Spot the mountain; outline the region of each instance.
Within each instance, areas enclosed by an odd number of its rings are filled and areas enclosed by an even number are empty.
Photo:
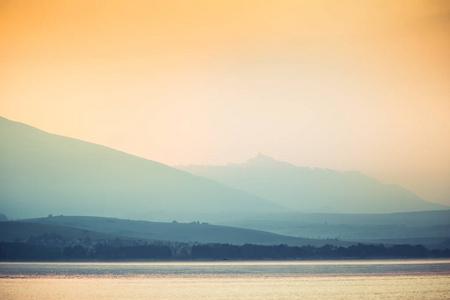
[[[297,167],[288,163],[278,161],[262,154],[260,154],[243,164],[229,164],[225,166],[205,166],[193,165],[176,167],[182,170],[220,182],[229,186],[258,196],[295,210],[306,212],[331,212],[354,213],[385,213],[447,209],[447,206],[427,202],[400,186],[383,184],[376,180],[354,171],[346,172],[340,172],[327,169],[312,169],[304,167]]]
[[[141,158],[98,145],[48,133],[27,125],[0,118],[0,211],[12,219],[33,217],[51,214],[113,216],[127,218],[170,221],[177,218],[191,221],[200,218],[207,221],[209,216],[215,220],[228,216],[259,214],[285,210],[281,206],[256,196],[240,191],[205,178],[199,177],[154,161]]]
[[[39,226],[44,225],[58,226],[61,228],[72,228],[81,229],[87,231],[108,234],[112,236],[120,236],[130,238],[178,242],[221,243],[227,243],[237,245],[242,245],[246,243],[264,245],[274,245],[285,244],[293,246],[300,246],[307,245],[322,246],[326,244],[345,245],[353,244],[336,240],[321,240],[300,238],[282,235],[255,230],[224,226],[220,226],[196,222],[186,223],[170,222],[172,223],[128,220],[113,218],[92,217],[80,216],[59,216],[57,217],[52,217],[23,220],[28,223],[34,223]]]

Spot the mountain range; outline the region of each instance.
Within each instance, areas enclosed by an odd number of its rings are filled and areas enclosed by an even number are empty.
[[[372,178],[355,171],[341,172],[328,169],[313,169],[305,167],[298,167],[285,162],[281,162],[262,154],[258,155],[242,164],[230,164],[223,166],[206,166],[198,165],[176,166],[180,169],[196,175],[211,179],[226,185],[268,200],[293,210],[303,212],[352,213],[382,213],[405,212],[446,209],[450,207],[425,201],[411,192],[397,185],[391,185],[383,184]]]

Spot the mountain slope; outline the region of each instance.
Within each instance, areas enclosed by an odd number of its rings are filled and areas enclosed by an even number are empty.
[[[324,211],[329,212],[358,213],[384,213],[428,210],[449,209],[446,206],[427,202],[400,186],[382,184],[376,180],[357,172],[341,172],[325,169],[314,169],[299,167],[286,163],[277,161],[260,153],[259,155],[243,164],[231,164],[224,166],[179,166],[178,168],[197,175],[212,179],[227,185],[264,198],[295,210],[314,212]]]
[[[134,156],[102,146],[48,133],[26,125],[0,118],[0,211],[13,218],[23,218],[54,214],[114,216],[130,218],[161,220],[171,220],[175,218],[191,220],[211,215],[216,219],[229,215],[244,215],[283,210],[280,206],[258,197],[220,184],[211,180],[195,176],[160,163]]]

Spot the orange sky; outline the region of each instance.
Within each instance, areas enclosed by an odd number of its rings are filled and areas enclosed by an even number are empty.
[[[428,200],[450,205],[450,2],[444,0],[372,1],[357,0],[321,1],[104,1],[76,0],[70,1],[0,0],[0,115],[50,132],[94,142],[168,164],[221,164],[244,161],[260,152],[295,165],[346,170],[358,170],[383,182],[400,184]]]

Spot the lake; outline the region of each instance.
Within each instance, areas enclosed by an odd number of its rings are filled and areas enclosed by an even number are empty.
[[[0,299],[450,299],[450,260],[369,260],[367,261],[316,261],[212,262],[148,262],[94,263],[0,263]]]

